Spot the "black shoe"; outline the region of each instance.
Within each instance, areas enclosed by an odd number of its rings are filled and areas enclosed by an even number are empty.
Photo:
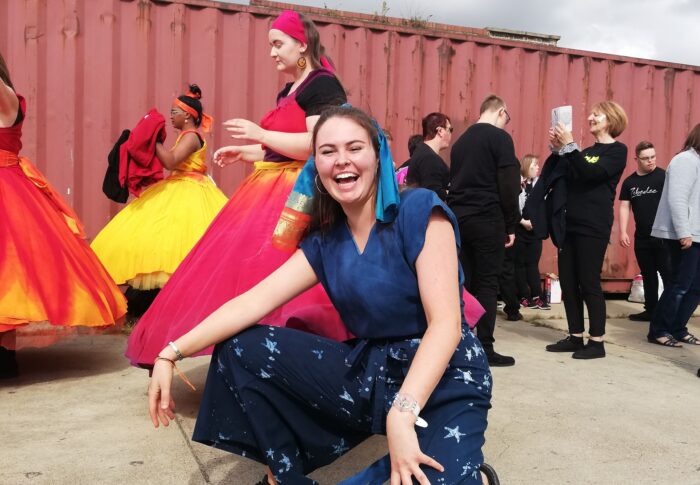
[[[546,346],[546,351],[551,352],[575,352],[584,348],[583,337],[578,337],[570,335],[565,338],[555,343]]]
[[[518,321],[523,319],[523,317],[521,313],[520,312],[516,312],[516,313],[507,314],[506,319],[506,320],[511,321]]]
[[[646,310],[636,314],[632,314],[628,316],[628,319],[632,321],[640,321],[647,322],[651,321],[651,316]]]
[[[486,352],[487,359],[490,367],[502,367],[513,366],[515,363],[515,359],[512,357],[499,354],[494,351]]]
[[[594,341],[589,339],[588,342],[584,348],[573,353],[571,358],[578,359],[583,359],[587,360],[589,359],[604,358],[606,355],[603,342]]]
[[[16,358],[16,353],[14,350],[10,350],[0,346],[0,379],[8,379],[18,377],[19,373]]]
[[[493,467],[486,463],[482,463],[479,468],[479,471],[483,473],[486,477],[488,481],[487,485],[501,485],[497,474]]]

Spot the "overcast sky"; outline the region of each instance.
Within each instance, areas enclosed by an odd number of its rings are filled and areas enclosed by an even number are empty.
[[[695,65],[700,65],[700,0],[386,0],[389,16],[406,18],[417,17],[435,22],[481,28],[496,27],[562,36],[557,46]],[[290,3],[373,14],[382,10],[382,0],[292,0]],[[230,2],[247,4],[247,1],[230,0]]]

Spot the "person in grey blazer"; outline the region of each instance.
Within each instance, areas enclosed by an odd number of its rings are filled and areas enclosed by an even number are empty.
[[[684,144],[684,149],[672,159],[667,169],[667,177],[657,211],[651,236],[668,240],[671,259],[671,283],[664,290],[651,321],[647,339],[651,343],[672,347],[681,347],[683,343],[700,346],[700,340],[688,332],[687,323],[700,301],[700,124],[697,124],[690,132]]]

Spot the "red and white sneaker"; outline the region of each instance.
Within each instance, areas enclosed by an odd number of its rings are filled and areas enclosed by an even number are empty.
[[[535,297],[532,301],[533,305],[534,303],[534,308],[541,310],[550,310],[551,308],[549,304],[548,304],[543,300],[539,297]]]

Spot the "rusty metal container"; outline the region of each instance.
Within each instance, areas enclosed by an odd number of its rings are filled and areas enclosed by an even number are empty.
[[[584,123],[590,106],[598,100],[615,99],[628,111],[630,126],[620,138],[631,150],[625,177],[634,171],[633,146],[643,138],[655,143],[661,167],[666,165],[694,123],[700,122],[700,67],[556,48],[550,45],[492,38],[489,31],[261,1],[246,6],[203,0],[5,0],[0,3],[0,48],[10,67],[15,86],[28,99],[29,111],[25,125],[24,154],[32,158],[81,216],[91,237],[120,209],[100,193],[107,154],[122,129],[132,127],[151,106],[167,114],[172,98],[185,91],[189,81],[201,85],[205,110],[221,121],[237,116],[258,121],[274,104],[275,95],[286,80],[277,74],[269,58],[267,30],[281,8],[298,8],[315,20],[352,103],[370,112],[393,133],[395,158],[407,159],[406,140],[420,129],[420,118],[431,111],[443,111],[451,117],[457,136],[478,117],[478,107],[485,96],[494,92],[506,99],[513,120],[506,129],[512,134],[519,157],[530,151],[546,157],[550,108],[564,104],[574,106],[575,135],[584,147],[594,142]],[[626,291],[637,268],[632,250],[619,247],[616,223],[602,272],[607,291]],[[244,165],[212,170],[213,177],[227,194],[231,194],[251,168]],[[556,272],[556,251],[547,241],[539,269],[544,272]],[[230,143],[223,130],[217,129],[209,141],[212,148]]]

